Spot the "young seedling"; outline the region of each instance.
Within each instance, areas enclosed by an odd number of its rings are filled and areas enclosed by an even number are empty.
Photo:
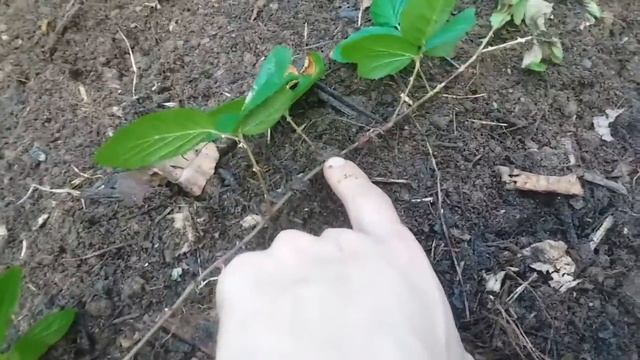
[[[545,22],[551,15],[553,8],[553,4],[543,0],[499,0],[498,7],[491,17],[491,24],[494,29],[498,29],[511,20],[517,25],[521,25],[523,20],[534,36],[533,47],[524,54],[521,67],[535,71],[542,72],[546,70],[547,66],[546,62],[561,63],[564,56],[561,44],[558,38],[546,36],[546,27]]]
[[[240,142],[247,150],[253,166],[266,193],[266,186],[254,157],[245,141],[245,137],[265,133],[284,116],[297,131],[302,133],[289,116],[289,108],[324,75],[325,67],[321,54],[314,52],[307,55],[304,67],[299,72],[293,65],[292,49],[282,46],[276,46],[263,62],[251,90],[247,96],[229,101],[210,111],[185,108],[170,109],[145,115],[119,130],[96,152],[95,160],[99,165],[129,170],[151,166],[161,161],[184,154],[200,143],[212,141],[222,137],[234,138]]]
[[[339,63],[356,63],[358,75],[367,79],[376,79],[396,73],[404,68],[412,61],[419,62],[422,56],[443,57],[453,56],[456,45],[476,23],[475,9],[469,8],[450,18],[457,0],[374,0],[370,8],[370,13],[374,26],[363,28],[339,43],[330,56]]]
[[[8,352],[0,353],[0,360],[36,360],[46,353],[48,349],[62,338],[67,332],[74,320],[76,311],[72,309],[66,309],[48,314],[37,322],[10,347]],[[0,274],[0,350],[5,342],[7,333],[12,321],[12,315],[15,311],[17,307],[21,290],[22,269],[18,267],[12,267]]]

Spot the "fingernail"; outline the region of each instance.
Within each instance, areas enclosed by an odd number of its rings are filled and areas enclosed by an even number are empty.
[[[343,158],[339,157],[333,157],[329,159],[328,159],[326,163],[326,164],[328,168],[339,167],[345,164],[346,161]]]

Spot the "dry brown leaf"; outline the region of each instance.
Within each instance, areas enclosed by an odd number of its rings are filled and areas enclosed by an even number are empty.
[[[531,258],[534,262],[528,265],[532,268],[550,275],[549,285],[562,293],[580,283],[583,280],[577,280],[573,277],[576,267],[575,262],[566,253],[567,249],[567,245],[561,241],[547,240],[534,244],[523,250],[523,254]]]
[[[502,180],[506,183],[506,189],[513,190],[534,191],[544,193],[556,193],[570,195],[576,195],[580,196],[584,195],[584,191],[578,178],[575,174],[571,174],[563,176],[551,176],[535,174],[503,166],[497,166],[496,169],[500,175]]]
[[[216,164],[219,159],[219,154],[216,145],[212,143],[207,144],[186,154],[163,162],[157,166],[151,169],[151,173],[156,173],[161,175],[171,182],[176,183],[181,186],[184,190],[195,196],[197,196],[201,194],[207,181],[214,173]]]

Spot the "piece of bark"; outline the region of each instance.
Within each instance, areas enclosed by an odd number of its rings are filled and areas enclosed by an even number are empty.
[[[583,196],[584,191],[578,178],[575,174],[571,174],[563,176],[552,176],[542,175],[526,172],[516,169],[503,166],[497,166],[496,169],[505,183],[507,189],[512,190],[534,191],[544,193],[557,193],[561,194]]]
[[[218,327],[217,316],[210,316],[210,314],[198,314],[186,313],[180,316],[167,319],[162,325],[165,330],[177,336],[184,341],[198,348],[205,353],[215,358],[216,339]]]

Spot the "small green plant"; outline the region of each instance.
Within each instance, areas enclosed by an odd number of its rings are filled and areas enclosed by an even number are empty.
[[[562,63],[564,55],[560,40],[558,38],[548,36],[545,22],[551,15],[553,8],[553,4],[543,0],[499,0],[497,9],[492,15],[490,21],[493,28],[497,29],[503,26],[511,20],[517,25],[521,25],[524,21],[534,37],[533,43],[533,47],[524,54],[521,67],[535,71],[542,72],[547,69],[547,62]]]
[[[342,63],[356,63],[358,75],[367,79],[376,79],[396,73],[406,67],[412,60],[419,61],[423,55],[435,57],[449,57],[453,56],[456,45],[476,23],[475,9],[469,8],[450,18],[457,0],[374,0],[370,8],[370,13],[374,26],[361,29],[338,44],[330,56],[335,60]]]
[[[293,65],[292,49],[282,46],[276,46],[262,63],[255,81],[248,95],[229,101],[210,111],[185,108],[170,109],[153,113],[140,117],[132,123],[118,130],[96,153],[95,160],[100,165],[128,170],[150,166],[167,159],[184,154],[200,143],[212,141],[222,137],[234,138],[245,144],[243,137],[267,132],[283,115],[299,131],[289,116],[288,109],[324,75],[325,66],[320,54],[315,52],[308,54],[304,67],[299,72]],[[249,153],[256,168],[254,157]]]
[[[6,353],[0,353],[0,360],[37,360],[54,344],[60,340],[67,332],[74,320],[76,311],[72,309],[67,309],[55,312],[47,315],[31,326],[27,332],[20,337]],[[16,310],[19,300],[21,290],[22,270],[18,267],[12,267],[0,274],[0,350],[6,339],[6,336],[12,321],[12,315]]]

